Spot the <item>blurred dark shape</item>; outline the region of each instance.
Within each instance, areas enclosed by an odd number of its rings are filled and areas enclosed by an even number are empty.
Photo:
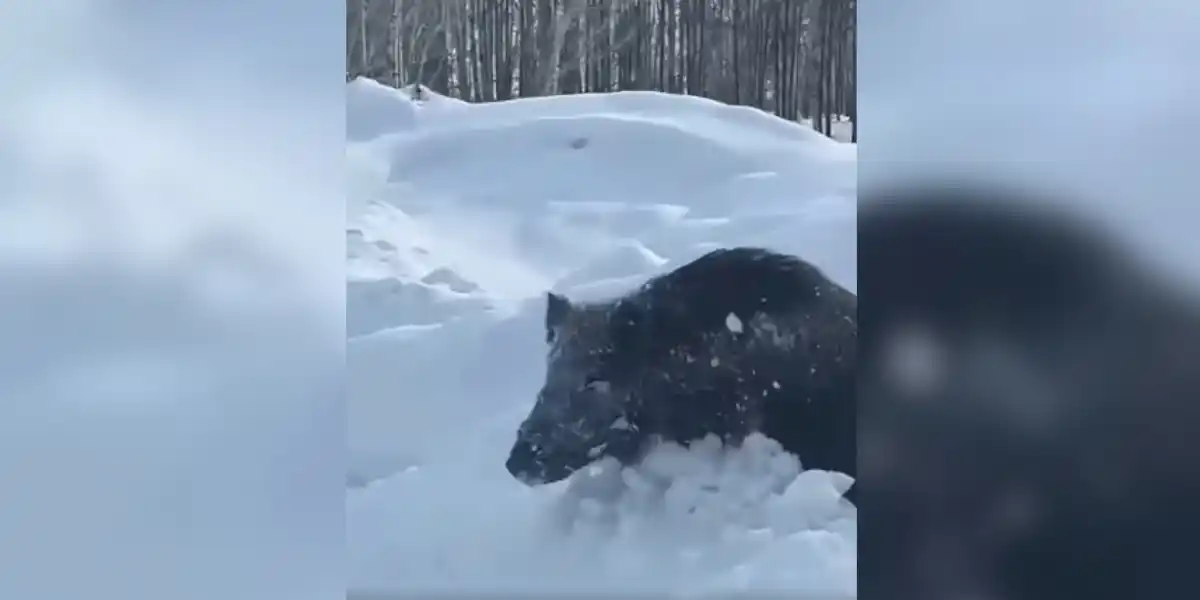
[[[1099,224],[1066,210],[1057,199],[998,187],[945,184],[865,194],[859,219],[860,365],[859,593],[862,597],[925,600],[980,598],[1011,599],[1198,598],[1192,547],[1200,505],[1197,482],[1200,477],[1200,310],[1196,299],[1150,273]]]

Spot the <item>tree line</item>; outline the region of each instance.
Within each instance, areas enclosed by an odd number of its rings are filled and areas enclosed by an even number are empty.
[[[362,75],[394,87],[417,84],[437,93],[474,102],[489,102],[524,97],[625,90],[647,90],[701,96],[732,104],[753,106],[790,120],[811,119],[815,129],[831,136],[834,121],[844,114],[852,123],[851,141],[856,141],[856,0],[347,0],[347,81]]]

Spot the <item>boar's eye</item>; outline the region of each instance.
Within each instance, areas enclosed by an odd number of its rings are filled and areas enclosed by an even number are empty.
[[[590,375],[585,378],[582,389],[589,391],[600,393],[605,393],[609,391],[610,384],[609,381],[596,375]]]

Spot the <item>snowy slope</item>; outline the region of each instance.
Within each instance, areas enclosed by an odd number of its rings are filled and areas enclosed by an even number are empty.
[[[352,590],[393,592],[482,591],[662,591],[682,594],[772,590],[797,592],[802,597],[853,597],[856,574],[856,514],[836,500],[835,488],[847,482],[823,473],[803,473],[781,496],[769,493],[793,480],[800,468],[764,440],[728,457],[713,449],[663,450],[635,472],[604,469],[546,488],[529,489],[510,479],[502,464],[517,427],[541,382],[543,293],[553,288],[577,297],[610,295],[721,245],[756,244],[798,253],[855,290],[856,148],[751,109],[699,99],[641,92],[530,99],[476,106],[427,94],[417,103],[410,94],[358,79],[347,86],[350,187],[347,219],[349,420],[350,460],[347,513]],[[672,482],[665,495],[653,482]]]

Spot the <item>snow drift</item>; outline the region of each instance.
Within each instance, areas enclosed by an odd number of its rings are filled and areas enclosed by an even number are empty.
[[[635,470],[603,464],[562,483],[532,490],[510,479],[502,465],[516,428],[541,383],[543,295],[550,288],[578,297],[609,296],[721,245],[762,245],[804,256],[851,290],[855,290],[856,148],[758,111],[697,98],[642,92],[551,97],[474,106],[422,90],[421,100],[363,79],[347,84],[349,188],[347,237],[350,484],[346,493],[352,590],[406,593],[461,591],[515,592],[645,591],[690,595],[775,591],[810,597],[851,597],[855,594],[857,514],[836,497],[846,477],[805,471],[771,441],[759,438],[733,453],[707,443],[688,450],[665,446]]]

